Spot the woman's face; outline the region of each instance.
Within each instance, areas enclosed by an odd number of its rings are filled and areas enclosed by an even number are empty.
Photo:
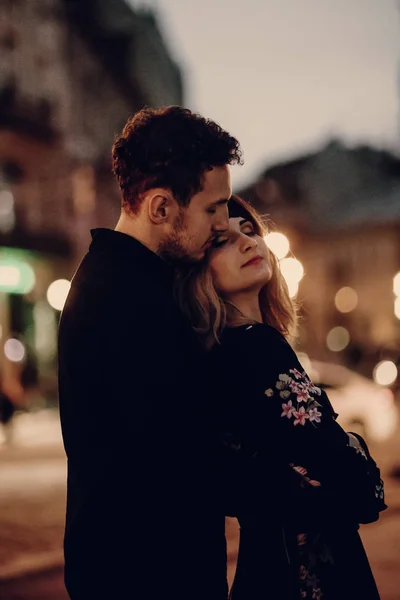
[[[226,299],[231,299],[235,296],[244,292],[253,291],[258,294],[261,288],[269,282],[272,275],[272,271],[269,256],[269,251],[263,238],[257,234],[252,222],[243,217],[229,218],[229,230],[216,238],[209,255],[209,265],[214,285],[217,291]]]

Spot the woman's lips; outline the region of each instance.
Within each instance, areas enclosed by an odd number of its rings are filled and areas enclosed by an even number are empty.
[[[259,263],[259,262],[263,260],[263,257],[258,255],[259,256],[256,256],[251,259],[244,264],[243,263],[242,268],[248,266]]]

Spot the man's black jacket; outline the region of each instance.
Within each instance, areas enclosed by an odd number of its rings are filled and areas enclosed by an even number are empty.
[[[215,490],[213,472],[213,389],[205,354],[172,300],[172,272],[162,260],[132,237],[111,230],[102,229],[93,231],[93,241],[76,274],[61,318],[59,334],[59,393],[62,428],[68,461],[68,487],[65,544],[65,579],[72,600],[128,599],[218,600],[226,598],[224,518]]]

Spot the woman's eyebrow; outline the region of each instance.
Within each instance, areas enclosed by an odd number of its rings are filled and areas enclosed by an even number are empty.
[[[253,226],[250,220],[246,219],[244,219],[240,221],[239,225],[240,227],[244,225],[244,224],[248,224],[252,226]]]

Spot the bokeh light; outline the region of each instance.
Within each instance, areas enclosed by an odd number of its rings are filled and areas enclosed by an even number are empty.
[[[290,244],[288,238],[283,234],[279,232],[270,232],[263,237],[268,247],[276,256],[279,260],[284,258],[288,253],[290,249]]]
[[[280,268],[283,275],[288,283],[294,281],[298,283],[304,275],[304,270],[302,265],[300,261],[291,257],[283,258],[280,262]]]
[[[13,210],[14,204],[14,198],[12,192],[8,190],[1,190],[0,193],[0,215],[1,217],[5,216]]]
[[[4,265],[0,264],[0,287],[14,287],[18,285],[20,281],[20,273],[19,269],[15,266],[11,265]]]
[[[330,350],[335,352],[339,352],[346,348],[350,341],[350,335],[347,329],[341,326],[338,326],[331,329],[327,335],[326,341],[327,345]]]
[[[392,361],[385,360],[378,363],[375,367],[373,373],[373,378],[377,384],[386,386],[393,384],[397,378],[398,374],[398,370],[396,366]]]
[[[294,298],[298,292],[299,287],[299,283],[296,281],[287,281],[288,290],[289,292],[289,296],[292,298]]]
[[[394,313],[397,318],[400,319],[400,297],[399,297],[395,299],[394,306]]]
[[[60,279],[53,282],[49,287],[47,291],[47,299],[50,305],[55,309],[60,311],[63,309],[70,287],[70,281],[64,279]]]
[[[14,198],[12,192],[8,190],[0,190],[0,229],[3,233],[7,233],[13,229],[15,225]]]
[[[394,292],[396,296],[400,296],[400,272],[393,277],[393,292]]]
[[[295,297],[298,291],[299,287],[299,283],[304,274],[304,270],[302,265],[299,260],[291,257],[283,258],[279,263],[282,274],[286,281],[288,288],[290,297]]]
[[[24,359],[25,355],[25,348],[23,344],[19,340],[14,338],[10,338],[5,342],[4,347],[4,353],[7,359],[13,362],[20,362]]]
[[[27,294],[32,291],[36,282],[36,278],[34,270],[26,261],[10,257],[2,257],[0,260],[0,291],[19,294]]]
[[[358,303],[358,297],[357,292],[352,288],[347,286],[342,288],[336,293],[335,298],[335,303],[337,310],[343,313],[347,313],[353,311],[356,307]]]

